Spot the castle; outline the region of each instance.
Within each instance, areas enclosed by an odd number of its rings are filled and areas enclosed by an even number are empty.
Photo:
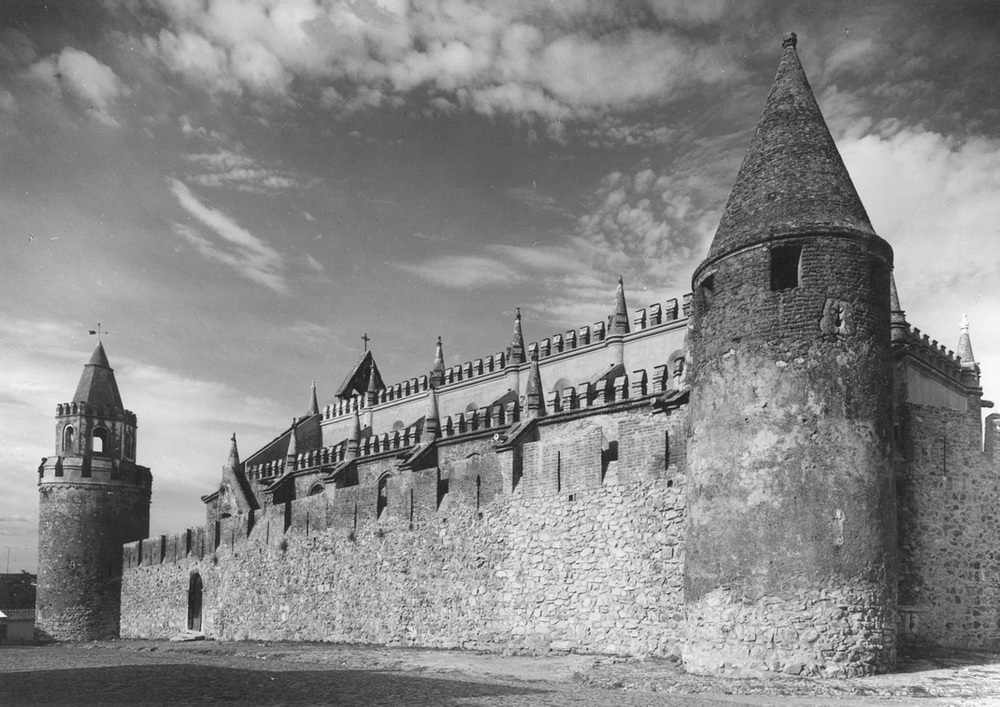
[[[264,446],[241,460],[234,435],[218,486],[205,497],[206,524],[177,534],[148,538],[149,470],[135,464],[135,416],[124,408],[103,346],[99,345],[71,402],[57,406],[56,454],[40,465],[39,627],[58,638],[166,637],[188,628],[222,639],[317,640],[508,651],[570,651],[681,657],[691,672],[736,674],[858,675],[891,668],[901,645],[1000,647],[1000,414],[981,422],[982,392],[967,325],[961,329],[956,355],[910,326],[895,291],[892,247],[874,232],[818,107],[789,34],[784,41],[776,78],[706,258],[692,274],[692,295],[630,311],[621,280],[608,319],[526,344],[518,312],[505,350],[448,367],[440,339],[429,373],[387,385],[371,350],[366,351],[324,406],[314,385],[306,412]]]

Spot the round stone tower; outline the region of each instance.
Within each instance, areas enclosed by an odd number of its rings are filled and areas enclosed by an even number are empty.
[[[891,473],[890,246],[874,232],[825,123],[797,56],[795,35],[786,36],[777,75],[708,254],[693,275],[694,307],[689,334],[692,360],[689,430],[688,528],[685,561],[687,632],[684,661],[691,671],[751,674],[776,670],[794,674],[857,675],[889,667],[895,655],[894,493]]]
[[[137,417],[123,407],[115,376],[100,342],[84,370],[72,401],[57,405],[55,456],[44,459],[39,468],[39,562],[36,607],[36,627],[57,640],[87,640],[117,637],[119,628],[122,544],[148,536],[151,471],[135,463]]]

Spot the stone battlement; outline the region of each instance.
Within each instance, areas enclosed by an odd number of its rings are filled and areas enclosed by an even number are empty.
[[[431,388],[429,377],[425,374],[390,385],[378,392],[373,403],[369,404],[366,394],[356,394],[346,400],[338,400],[325,406],[322,411],[322,420],[335,420],[348,417],[355,411],[416,398]],[[605,322],[595,322],[529,343],[526,348],[529,354],[526,358],[530,359],[533,351],[541,361],[563,355],[578,354],[610,339]],[[634,310],[631,317],[632,329],[626,338],[654,329],[679,325],[690,316],[692,296],[689,292],[679,300],[675,298]],[[441,388],[503,373],[510,365],[505,352],[498,352],[487,356],[466,361],[445,368]],[[526,361],[513,366],[522,370],[530,364]]]
[[[905,328],[905,334],[901,342],[907,352],[942,375],[956,382],[961,382],[963,375],[963,363],[960,357],[956,355],[954,351],[939,343],[936,339],[932,339],[918,328],[907,324]],[[898,340],[896,346],[901,345]]]
[[[111,408],[106,408],[99,405],[93,405],[83,402],[67,402],[56,405],[56,418],[80,415],[108,419],[120,419],[136,427],[136,417],[135,413],[127,409],[122,412],[118,412]]]

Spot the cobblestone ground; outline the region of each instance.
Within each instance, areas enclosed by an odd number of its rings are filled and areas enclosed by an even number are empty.
[[[24,647],[0,647],[0,705],[47,703],[74,704],[196,704],[200,703],[384,705],[616,705],[816,705],[918,704],[923,705],[1000,705],[1000,655],[979,653],[939,655],[906,660],[895,674],[848,680],[816,680],[787,677],[763,680],[705,678],[686,674],[670,661],[613,659],[608,657],[572,655],[536,657],[487,655],[467,652],[298,643],[117,641]]]

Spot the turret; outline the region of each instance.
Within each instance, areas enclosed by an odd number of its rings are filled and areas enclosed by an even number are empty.
[[[444,384],[445,380],[445,369],[442,340],[438,335],[436,346],[434,363],[429,375],[429,385],[436,388]]]
[[[630,333],[630,327],[624,289],[623,278],[619,275],[616,293],[616,301],[614,310],[609,318],[608,337],[624,335]]]
[[[360,450],[361,429],[359,411],[355,405],[352,412],[352,422],[347,441],[347,459],[354,459],[359,456]]]
[[[291,427],[289,431],[289,440],[285,458],[285,472],[287,472],[295,469],[297,455],[296,424],[296,420],[293,419]]]
[[[969,330],[969,320],[967,315],[963,315],[960,326],[960,334],[956,352],[961,362],[963,383],[967,386],[978,390],[980,386],[980,369],[973,352]]]
[[[526,362],[526,352],[521,322],[521,313],[519,307],[515,309],[515,315],[511,343],[507,348],[506,357],[506,366],[515,366]]]
[[[890,338],[891,247],[875,234],[818,107],[800,63],[794,34],[786,36],[777,75],[707,256],[693,274],[694,301],[689,333],[692,364],[688,451],[688,524],[685,555],[685,597],[688,627],[682,658],[690,671],[754,674],[774,670],[821,675],[858,675],[888,668],[895,658],[894,494],[890,463],[891,397]]]
[[[313,379],[311,388],[310,403],[308,410],[307,415],[315,415],[319,414],[319,408],[316,383]]]
[[[895,281],[894,275],[890,275],[890,315],[891,339],[893,342],[905,340],[908,327],[905,316],[905,312],[901,307]]]
[[[525,402],[526,411],[528,417],[540,417],[546,414],[544,396],[540,375],[537,349],[532,349],[532,353],[529,371],[529,377],[526,385]]]
[[[440,428],[440,419],[438,407],[437,392],[432,388],[427,395],[427,409],[425,413],[423,428],[421,436],[421,442],[427,443],[432,442],[438,437]]]
[[[607,343],[614,357],[611,363],[619,366],[624,360],[624,336],[630,332],[630,326],[624,290],[623,278],[619,275],[615,298],[615,307],[608,319]]]
[[[72,401],[57,405],[55,455],[44,460],[39,470],[39,564],[36,626],[47,635],[60,640],[86,640],[117,637],[119,624],[122,544],[148,536],[151,477],[149,469],[135,464],[137,416],[124,408],[114,374],[100,341],[84,369]]]

